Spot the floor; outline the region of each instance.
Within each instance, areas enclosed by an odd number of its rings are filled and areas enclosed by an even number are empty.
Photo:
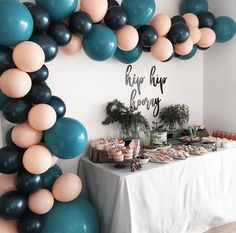
[[[236,233],[236,222],[235,222],[233,223],[232,223],[219,227],[212,229],[204,233]]]

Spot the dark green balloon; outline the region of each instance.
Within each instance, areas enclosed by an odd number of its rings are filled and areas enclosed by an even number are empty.
[[[57,120],[53,127],[46,131],[45,131],[44,135],[44,139],[47,146],[51,153],[60,158],[65,159],[70,159],[79,156],[85,149],[87,145],[88,139],[87,131],[86,130],[84,126],[78,121],[74,119],[70,118],[62,118]]]
[[[133,50],[129,51],[125,51],[118,49],[116,50],[115,57],[121,62],[126,64],[130,64],[133,63],[139,59],[142,54],[143,48],[141,44],[138,44]]]
[[[182,0],[180,4],[180,13],[183,14],[188,13],[192,13],[198,15],[204,12],[207,12],[208,10],[208,1],[206,0]]]
[[[24,41],[28,40],[31,36],[33,31],[33,20],[31,15],[29,11],[26,6],[17,1],[8,1],[4,0],[6,1],[0,1],[0,23],[1,27],[0,40],[0,45],[9,46],[14,46],[23,41]]]
[[[36,0],[36,4],[40,6],[46,10],[50,15],[52,19],[52,20],[56,21],[57,20],[62,20],[70,16],[75,10],[78,4],[78,0]]]
[[[48,213],[42,216],[43,229],[42,229],[41,233],[100,233],[99,221],[98,216],[94,208],[88,200],[82,197],[79,197],[73,201],[65,203],[61,202],[55,202],[53,209]]]
[[[7,97],[1,90],[0,93],[0,110],[2,110],[2,109],[5,104],[9,99],[9,97]]]
[[[226,16],[221,16],[216,19],[213,26],[213,30],[215,31],[216,35],[216,41],[222,43],[226,42],[230,40],[235,36],[236,30],[236,25],[235,21],[231,18]]]
[[[53,183],[54,183],[57,178],[63,174],[62,170],[61,169],[58,165],[55,165],[46,172],[41,175],[42,177],[42,188],[50,190],[52,190]]]
[[[27,208],[27,197],[17,191],[6,192],[3,196],[0,197],[0,217],[1,217],[7,220],[13,220],[21,218],[24,215]]]
[[[14,146],[5,146],[0,149],[0,173],[8,174],[12,174],[17,172],[21,170],[23,166],[22,157],[23,159],[24,150],[21,149]]]

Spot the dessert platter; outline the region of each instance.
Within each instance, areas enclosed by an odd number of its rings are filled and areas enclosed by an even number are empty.
[[[192,144],[190,143],[194,143],[201,142],[201,138],[198,136],[182,136],[184,137],[180,137],[179,140],[182,142]]]
[[[162,150],[162,154],[168,155],[170,157],[174,159],[184,160],[185,159],[190,157],[189,151],[188,153],[187,151],[180,149],[176,149],[172,148],[167,150]]]
[[[142,149],[143,152],[151,152],[149,153],[153,152],[156,152],[158,150],[167,149],[171,148],[171,144],[169,143],[164,143],[160,145],[144,145],[144,147]]]
[[[208,153],[208,150],[205,148],[201,146],[196,146],[190,145],[186,146],[185,145],[177,147],[181,150],[183,150],[187,152],[191,155],[203,155]]]
[[[150,155],[150,162],[163,164],[167,164],[171,162],[173,162],[173,158],[170,157],[164,154],[160,153],[158,153]]]

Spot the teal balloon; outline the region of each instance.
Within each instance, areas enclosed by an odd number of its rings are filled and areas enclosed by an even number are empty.
[[[5,104],[9,99],[9,97],[7,97],[1,90],[0,93],[0,110],[2,110],[2,109]]]
[[[188,60],[192,58],[193,58],[197,51],[197,45],[194,45],[192,50],[189,54],[182,56],[178,57],[179,59],[184,60]]]
[[[23,41],[27,41],[31,36],[33,31],[33,20],[31,15],[28,9],[21,3],[17,1],[9,0],[2,0],[0,3],[0,45],[9,46],[14,46]]]
[[[61,169],[58,165],[55,165],[46,172],[41,175],[42,179],[42,188],[50,190],[52,190],[52,187],[56,179],[63,174],[62,170]]]
[[[115,56],[120,62],[127,64],[129,64],[133,63],[139,59],[142,53],[143,49],[141,44],[139,44],[132,50],[128,51],[124,51],[118,48],[116,51]]]
[[[45,131],[44,135],[44,139],[47,146],[51,153],[60,158],[65,159],[71,159],[80,155],[85,149],[87,145],[88,141],[88,137],[87,132],[84,126],[78,121],[74,119],[70,118],[62,118],[57,120],[53,127],[46,131]]]
[[[208,11],[208,1],[206,0],[182,0],[180,4],[180,13],[183,14],[188,13],[192,13],[198,15],[200,14]]]
[[[52,20],[61,20],[66,18],[70,16],[75,10],[78,4],[78,0],[36,0],[36,4],[44,8],[50,15]]]
[[[230,40],[235,36],[236,30],[236,25],[235,21],[231,18],[226,16],[221,16],[216,19],[213,26],[213,30],[215,31],[216,35],[216,41],[222,43],[226,42]]]
[[[42,216],[42,222],[43,228],[40,233],[100,233],[99,221],[98,216],[94,208],[90,202],[86,199],[80,196],[73,201],[65,203],[59,202],[55,202],[54,206],[50,212]]]
[[[138,27],[146,24],[152,19],[155,13],[156,9],[156,1],[154,0],[123,0],[121,6],[125,11],[126,15],[127,13],[128,24]]]
[[[97,24],[93,26],[92,31],[84,36],[83,41],[83,47],[86,54],[92,59],[98,61],[103,61],[113,56],[117,48],[117,42],[116,37],[113,31],[107,27],[103,25],[102,25]]]

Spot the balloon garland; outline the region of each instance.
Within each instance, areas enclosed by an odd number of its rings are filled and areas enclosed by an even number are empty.
[[[5,139],[7,145],[0,149],[0,176],[0,229],[7,233],[17,232],[22,233],[75,233],[80,232],[95,233],[99,232],[99,223],[97,215],[94,209],[88,201],[80,196],[82,185],[80,178],[72,173],[63,174],[61,168],[56,164],[58,159],[71,159],[79,155],[85,150],[88,139],[85,127],[77,120],[65,117],[66,106],[62,99],[53,95],[51,90],[46,83],[49,72],[44,62],[48,62],[55,58],[58,52],[58,46],[66,54],[71,55],[76,53],[83,47],[86,54],[91,58],[97,61],[103,61],[113,56],[123,63],[132,63],[138,60],[143,51],[151,53],[156,60],[166,62],[176,57],[182,60],[187,60],[193,57],[199,49],[206,50],[216,42],[227,42],[235,36],[236,28],[234,20],[226,16],[216,18],[208,9],[208,4],[206,0],[182,0],[180,6],[180,14],[171,18],[167,15],[162,13],[155,16],[156,5],[154,0],[123,0],[121,6],[114,0],[81,0],[80,4],[81,10],[75,12],[78,0],[36,0],[36,4],[29,2],[21,3],[14,0],[0,0],[0,23],[1,27],[0,40],[0,108],[6,120],[17,125],[7,132]]]

